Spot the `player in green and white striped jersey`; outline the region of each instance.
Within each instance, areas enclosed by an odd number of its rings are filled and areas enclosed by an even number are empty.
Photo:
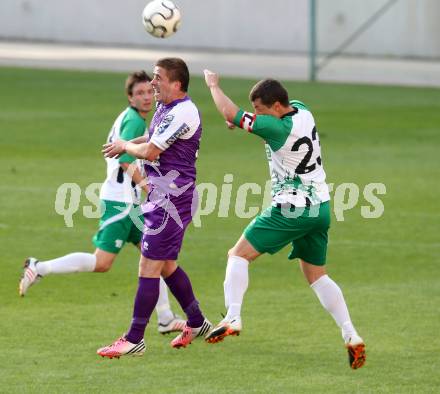
[[[241,317],[241,309],[243,298],[248,286],[248,264],[264,253],[274,254],[290,243],[293,247],[288,259],[299,258],[302,271],[323,306],[332,316],[340,328],[348,351],[350,367],[356,369],[363,365],[366,359],[364,342],[353,326],[341,289],[327,274],[325,268],[328,234],[330,223],[329,192],[323,167],[319,138],[314,119],[310,111],[301,101],[289,101],[287,91],[278,81],[271,79],[262,80],[253,87],[250,93],[250,99],[255,112],[247,112],[239,108],[220,88],[218,75],[205,69],[205,79],[217,108],[224,117],[231,128],[235,125],[262,138],[265,142],[272,181],[272,206],[258,216],[250,223],[237,243],[229,252],[224,286],[227,315],[206,337],[206,341],[210,343],[219,342],[229,335],[238,335],[242,328]]]
[[[131,243],[140,248],[143,226],[143,216],[139,207],[141,194],[141,186],[147,192],[146,182],[137,165],[131,166],[132,163],[136,164],[136,158],[124,153],[120,158],[106,158],[107,176],[101,188],[100,195],[102,214],[97,232],[93,238],[93,242],[96,248],[94,253],[77,252],[47,261],[39,261],[34,257],[26,258],[23,275],[19,284],[19,295],[24,296],[32,285],[36,283],[42,278],[51,274],[64,274],[80,272],[106,272],[111,269],[113,263],[120,251],[127,242]],[[143,71],[131,73],[126,80],[125,88],[129,104],[116,119],[107,138],[107,143],[119,139],[145,142],[146,116],[151,111],[153,103],[153,90],[150,77]],[[186,322],[171,311],[165,282],[161,278],[160,285],[160,294],[156,309],[158,317],[158,329],[160,333],[165,333],[183,330]]]

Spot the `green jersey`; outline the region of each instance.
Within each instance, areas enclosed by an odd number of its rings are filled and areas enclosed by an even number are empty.
[[[135,184],[127,173],[125,173],[120,164],[123,163],[130,163],[135,162],[136,158],[125,153],[118,158],[106,158],[107,170],[107,176],[102,186],[100,193],[100,199],[111,201],[139,204],[140,194],[140,187]],[[146,124],[145,119],[141,117],[137,110],[131,107],[127,107],[116,119],[108,135],[107,143],[120,139],[127,141],[144,135],[146,130]]]
[[[308,108],[301,101],[290,101],[294,110],[279,118],[269,115],[257,115],[240,109],[233,120],[235,125],[263,138],[266,144],[266,151],[272,182],[272,197],[273,205],[290,204],[299,207],[309,206],[330,200],[329,190],[325,181],[326,175],[322,164],[320,143],[314,119]]]

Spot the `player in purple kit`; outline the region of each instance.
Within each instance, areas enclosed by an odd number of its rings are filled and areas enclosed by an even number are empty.
[[[25,296],[31,287],[49,275],[68,274],[79,272],[88,272],[103,273],[110,270],[123,247],[129,243],[133,243],[136,247],[141,248],[143,218],[140,209],[141,189],[147,191],[145,179],[141,173],[135,158],[126,153],[117,159],[106,158],[107,175],[100,190],[100,196],[102,211],[98,230],[92,240],[96,248],[94,253],[75,252],[67,255],[43,261],[30,257],[25,260],[22,277],[19,283],[19,296]],[[146,115],[151,112],[154,92],[149,75],[144,71],[137,71],[129,74],[125,83],[125,91],[129,105],[119,115],[114,122],[107,137],[107,141],[118,139],[128,140],[144,136],[146,132]],[[166,283],[161,279],[159,300],[156,307],[159,333],[164,334],[183,330],[186,322],[173,313],[169,303]]]
[[[145,165],[148,181],[149,195],[142,207],[145,225],[139,267],[139,280],[137,293],[135,298],[132,323],[127,334],[118,339],[111,345],[98,349],[97,353],[102,356],[111,358],[126,355],[141,355],[145,352],[144,331],[159,296],[159,279],[161,275],[186,314],[188,319],[184,331],[171,342],[172,347],[178,348],[187,346],[192,340],[205,334],[211,329],[212,325],[203,315],[193,292],[190,280],[182,268],[177,265],[177,260],[186,227],[191,221],[196,205],[195,181],[196,177],[195,163],[201,135],[201,122],[198,110],[187,94],[189,79],[189,71],[184,61],[178,58],[162,58],[155,64],[152,83],[158,105],[150,126],[148,140],[139,138],[130,142],[118,140],[104,146],[105,157],[117,157],[124,153],[149,161]]]

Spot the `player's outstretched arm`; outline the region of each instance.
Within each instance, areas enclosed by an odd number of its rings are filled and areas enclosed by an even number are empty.
[[[115,140],[117,141],[103,145],[102,153],[103,153],[105,157],[112,158],[117,158],[121,156],[121,154],[126,153],[137,158],[152,161],[156,160],[157,158],[163,151],[156,146],[152,142],[145,143],[135,144],[131,142],[122,140]]]
[[[232,123],[235,116],[239,110],[239,108],[222,90],[219,85],[219,78],[218,74],[209,70],[205,69],[204,72],[205,77],[205,81],[210,91],[215,104],[218,110],[222,115],[228,123],[228,128],[230,123]]]
[[[134,138],[129,141],[130,142],[135,144],[139,144],[148,142],[148,136],[139,136],[141,137]]]

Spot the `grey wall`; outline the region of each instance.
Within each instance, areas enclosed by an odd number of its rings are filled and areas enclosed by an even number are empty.
[[[386,13],[348,48],[347,52],[385,56],[389,55],[419,57],[440,57],[440,0],[398,0]],[[340,0],[334,1],[320,0],[319,15],[319,42],[320,48],[327,50],[334,48],[361,25],[366,19],[385,4],[388,0]]]
[[[273,0],[269,1],[243,0],[175,0],[183,14],[182,28],[177,35],[164,40],[152,38],[144,32],[141,20],[141,12],[147,0],[0,0],[0,39],[14,38],[72,42],[145,46],[150,48],[163,47],[232,49],[246,52],[271,51],[306,52],[308,47],[309,21],[309,0]],[[373,26],[346,50],[347,53],[386,56],[402,56],[440,58],[440,0],[398,0],[396,4]],[[318,0],[318,25],[319,51],[328,53],[337,46],[376,10],[388,0]]]

